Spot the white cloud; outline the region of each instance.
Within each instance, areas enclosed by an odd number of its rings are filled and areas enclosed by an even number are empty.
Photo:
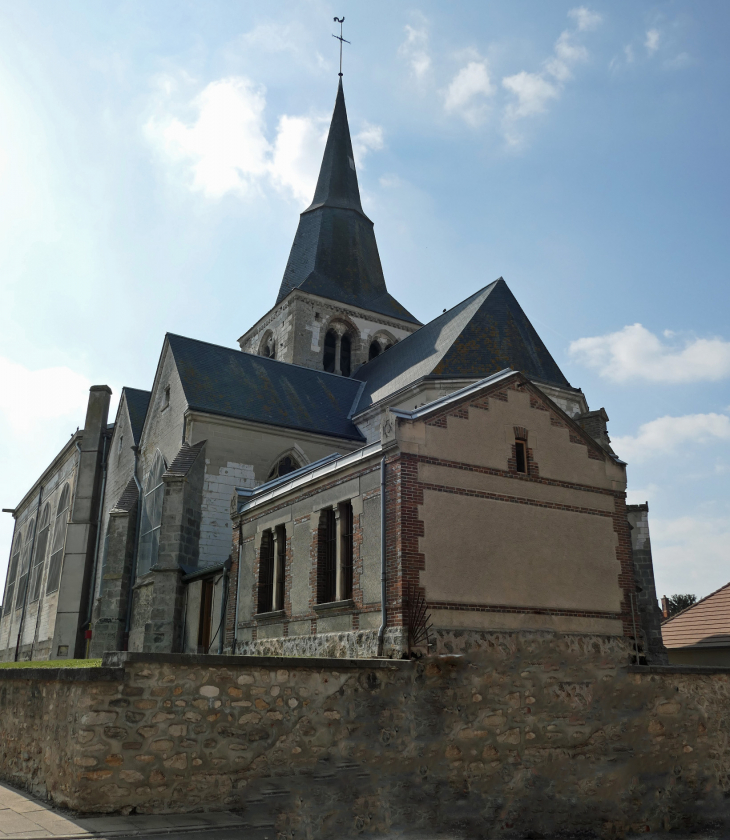
[[[578,7],[568,11],[568,16],[575,20],[578,31],[591,31],[596,29],[603,21],[603,16],[599,13],[590,10],[585,7]]]
[[[273,142],[268,139],[265,120],[266,102],[265,89],[239,75],[211,82],[188,103],[179,101],[177,81],[170,76],[160,80],[154,111],[145,126],[146,137],[158,150],[165,162],[184,178],[189,188],[211,199],[219,199],[229,193],[243,197],[256,194],[268,187],[292,196],[298,203],[311,201],[329,124],[329,117],[281,115]],[[352,138],[356,159],[360,165],[367,154],[383,147],[383,132],[381,127],[367,123]]]
[[[420,29],[410,25],[405,26],[406,38],[399,48],[399,54],[408,61],[413,75],[419,81],[423,79],[431,68],[431,59],[428,49],[428,35],[426,18],[422,18]]]
[[[660,34],[657,29],[651,29],[647,31],[644,45],[649,56],[654,55],[659,48]]]
[[[714,441],[730,441],[730,417],[724,414],[708,413],[681,416],[677,417],[665,416],[641,425],[636,436],[612,437],[612,447],[621,458],[628,461],[643,461],[655,456],[669,454],[684,445],[704,444]]]
[[[702,598],[727,583],[730,578],[730,516],[715,517],[690,515],[672,518],[652,518],[650,513],[650,529],[658,599],[680,592],[691,592]]]
[[[90,383],[84,376],[66,367],[54,367],[37,370],[31,370],[22,365],[0,356],[0,419],[18,439],[30,440],[49,425],[53,426],[58,421],[65,421],[72,432],[79,424],[83,425]]]
[[[716,381],[730,375],[730,342],[718,338],[689,340],[682,344],[665,342],[637,322],[616,332],[601,336],[578,339],[570,344],[569,351],[575,360],[598,371],[602,377],[618,382],[625,382],[633,379],[673,383],[700,381]]]
[[[507,118],[511,120],[521,117],[525,117],[545,111],[547,104],[550,100],[558,97],[559,93],[558,88],[549,82],[542,75],[523,71],[513,76],[504,78],[501,82],[505,88],[516,96],[516,101],[507,106],[506,113]]]
[[[471,60],[455,75],[445,92],[444,107],[447,112],[459,114],[465,121],[472,125],[477,125],[483,122],[486,117],[487,107],[485,99],[491,97],[495,92],[495,88],[491,81],[486,60]]]
[[[575,39],[583,32],[594,30],[600,25],[603,19],[601,15],[584,7],[580,7],[571,10],[568,14],[575,22],[575,29],[565,29],[555,42],[553,54],[543,62],[543,70],[539,72],[522,71],[502,79],[502,87],[515,98],[506,104],[503,115],[503,129],[505,137],[510,145],[518,145],[522,139],[515,126],[520,120],[546,111],[549,102],[560,97],[565,83],[572,78],[575,66],[588,60],[589,54],[587,48]]]

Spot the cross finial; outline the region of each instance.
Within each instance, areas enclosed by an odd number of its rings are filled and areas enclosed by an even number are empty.
[[[344,16],[341,18],[334,17],[334,21],[340,23],[341,32],[339,36],[332,34],[340,43],[340,59],[339,76],[342,77],[343,76],[342,69],[342,47],[343,43],[352,43],[343,38],[343,24],[345,19]]]

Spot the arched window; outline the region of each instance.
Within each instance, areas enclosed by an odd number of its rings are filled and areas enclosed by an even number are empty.
[[[162,477],[166,470],[166,465],[164,459],[158,449],[151,469],[146,478],[144,488],[143,508],[141,516],[140,539],[138,552],[137,573],[140,576],[147,573],[157,560],[164,494],[164,484]]]
[[[300,468],[300,466],[291,454],[287,454],[279,459],[272,468],[266,480],[270,481],[288,474]]]
[[[381,352],[381,348],[380,344],[377,340],[373,340],[370,345],[369,350],[369,356],[368,360],[370,361],[377,357]]]
[[[33,561],[31,576],[29,601],[34,602],[38,600],[40,596],[43,568],[47,550],[50,527],[50,505],[46,504],[43,509],[39,522]]]
[[[70,488],[68,482],[63,489],[58,503],[54,525],[53,537],[46,590],[46,594],[56,591],[59,587],[68,516],[67,512],[70,500]]]
[[[17,536],[14,544],[8,569],[6,589],[3,614],[6,615],[12,610],[16,579],[23,535],[20,531]]]
[[[265,357],[275,359],[276,357],[276,343],[272,331],[267,331],[260,346],[259,354]]]
[[[340,352],[340,371],[343,376],[349,377],[351,372],[351,341],[349,335],[346,334],[341,337]]]
[[[328,330],[325,336],[324,344],[323,367],[326,372],[335,373],[335,360],[336,352],[337,336],[334,330]]]
[[[29,574],[35,527],[35,517],[30,522],[26,532],[26,536],[20,558],[18,573],[18,577],[16,599],[16,610],[22,609],[24,603]]]

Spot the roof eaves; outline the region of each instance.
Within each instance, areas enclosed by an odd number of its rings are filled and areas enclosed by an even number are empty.
[[[237,513],[241,514],[260,506],[333,472],[338,471],[379,453],[382,449],[381,441],[377,441],[351,453],[341,456],[328,456],[296,472],[296,477],[292,479],[293,472],[280,479],[266,483],[253,490],[235,488],[239,499]]]

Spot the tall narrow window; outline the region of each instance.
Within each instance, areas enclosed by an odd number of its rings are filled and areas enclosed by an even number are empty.
[[[273,609],[280,610],[284,608],[286,549],[286,529],[284,525],[277,527],[277,535],[276,546],[277,550],[275,584],[276,588]]]
[[[70,499],[70,486],[66,484],[61,493],[54,522],[53,537],[46,590],[46,594],[52,593],[58,589],[60,581],[62,562],[67,528],[68,510]]]
[[[324,342],[323,369],[327,372],[335,372],[335,364],[337,337],[336,333],[332,330],[328,330],[325,336]]]
[[[341,599],[352,599],[353,578],[353,527],[354,523],[352,506],[349,502],[342,505],[340,509],[341,535],[342,544],[341,549],[341,566],[342,584]]]
[[[141,519],[137,574],[142,575],[147,573],[157,560],[164,494],[164,483],[162,477],[166,469],[165,461],[158,449],[151,469],[145,482],[142,514]]]
[[[38,600],[40,595],[44,564],[47,550],[50,527],[50,505],[46,504],[41,514],[35,548],[32,568],[30,588],[30,596],[29,601],[34,602]]]
[[[320,568],[318,578],[318,603],[329,603],[336,600],[337,556],[337,525],[334,509],[327,509],[321,513],[320,528],[320,547],[319,558]]]
[[[3,614],[6,615],[12,610],[18,565],[22,543],[22,532],[19,532],[16,538],[12,553],[7,576],[7,583],[5,597]]]
[[[515,443],[516,465],[517,472],[523,473],[527,474],[527,450],[525,441],[517,440]]]
[[[257,613],[265,613],[273,610],[274,579],[274,565],[275,561],[273,533],[268,530],[263,533],[260,547],[258,596]]]
[[[341,337],[340,354],[340,371],[343,376],[349,377],[351,372],[351,338],[346,334]]]
[[[31,520],[27,529],[26,536],[20,558],[17,587],[16,602],[16,610],[21,609],[24,604],[30,569],[31,555],[35,533],[35,518]]]
[[[369,349],[369,360],[372,360],[378,356],[381,352],[381,347],[378,341],[375,340],[371,342]]]

